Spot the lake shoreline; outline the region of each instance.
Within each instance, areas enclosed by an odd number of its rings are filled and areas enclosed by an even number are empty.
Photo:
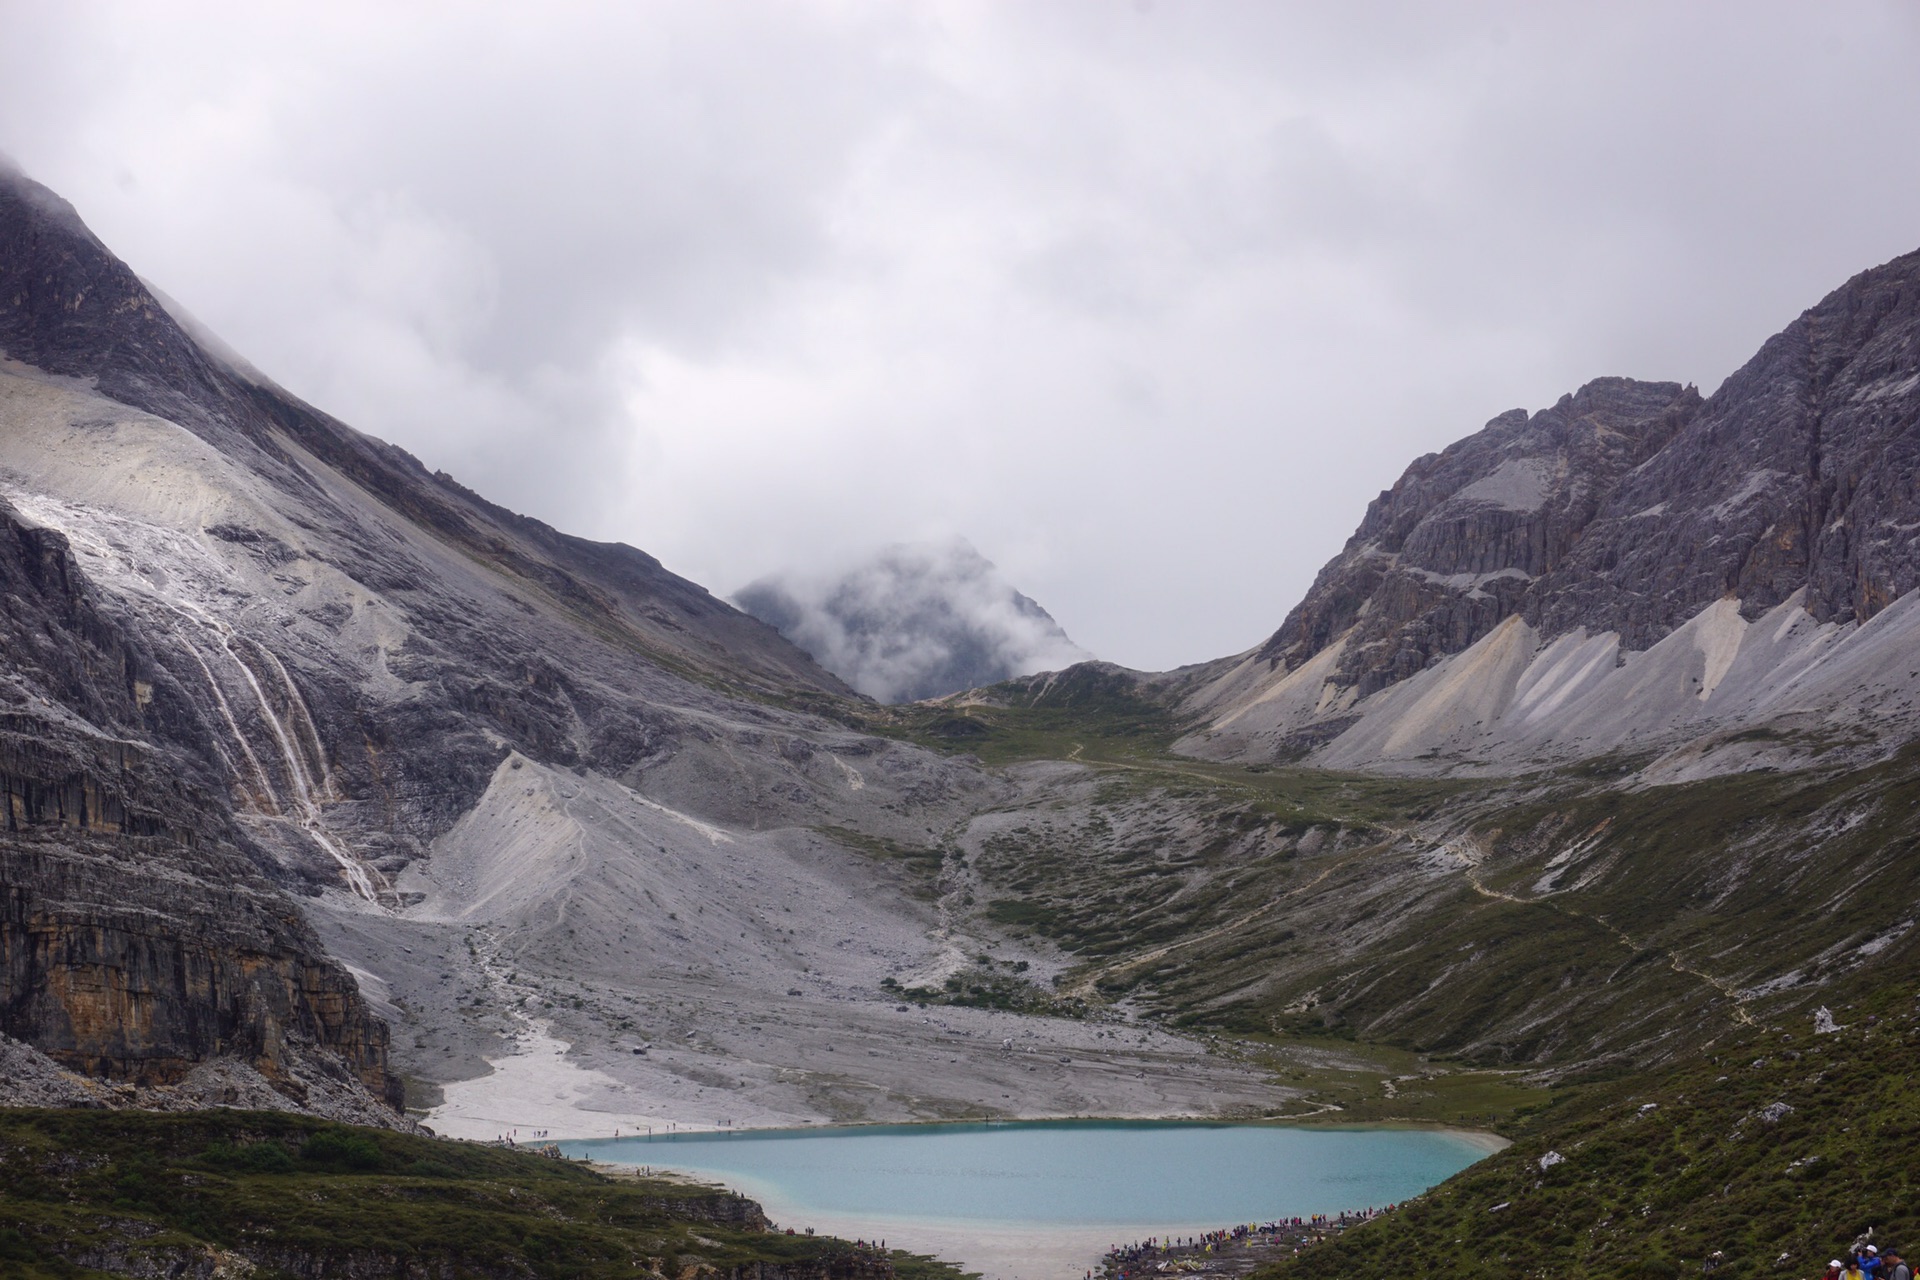
[[[1204,1044],[1155,1026],[1116,1025],[958,1006],[916,1011],[838,992],[831,1007],[800,1000],[762,1008],[747,1002],[642,1045],[562,1026],[561,1011],[531,1016],[484,1060],[484,1070],[437,1083],[441,1096],[422,1118],[439,1134],[481,1140],[538,1130],[551,1137],[590,1138],[652,1126],[703,1130],[789,1127],[863,1120],[906,1123],[972,1118],[1076,1118],[1098,1108],[1137,1118],[1248,1117],[1326,1110],[1255,1065],[1209,1052]]]
[[[870,1240],[940,1257],[999,1280],[1070,1280],[1091,1270],[1114,1248],[1141,1239],[1197,1236],[1251,1223],[1374,1210],[1411,1198],[1506,1144],[1498,1135],[1422,1123],[1302,1124],[1294,1120],[1088,1118],[836,1125],[643,1134],[565,1142],[560,1150],[604,1169],[674,1177],[752,1198],[781,1226]]]
[[[732,1134],[766,1136],[783,1134],[825,1135],[883,1130],[908,1131],[966,1126],[985,1128],[1056,1126],[1143,1126],[1245,1128],[1283,1128],[1322,1131],[1398,1131],[1443,1134],[1466,1141],[1490,1155],[1509,1147],[1513,1141],[1493,1131],[1409,1118],[1345,1121],[1313,1113],[1300,1116],[1235,1118],[1200,1115],[1169,1116],[1097,1115],[821,1122],[798,1125],[677,1126],[668,1131],[611,1135],[564,1135],[536,1141],[562,1143],[593,1143],[638,1140],[705,1139]]]

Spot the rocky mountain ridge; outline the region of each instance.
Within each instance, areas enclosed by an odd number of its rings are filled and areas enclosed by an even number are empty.
[[[1704,402],[1690,388],[1601,378],[1531,417],[1516,409],[1439,454],[1420,459],[1374,503],[1346,547],[1267,643],[1206,673],[1185,704],[1200,726],[1188,747],[1216,759],[1256,759],[1299,754],[1341,765],[1473,762],[1498,769],[1673,738],[1674,727],[1740,729],[1773,715],[1821,718],[1839,706],[1854,725],[1865,684],[1815,673],[1869,644],[1869,627],[1920,581],[1920,252],[1859,274],[1785,328]],[[1874,692],[1893,738],[1910,729],[1915,678],[1880,665]],[[1583,702],[1618,723],[1601,727],[1561,713]],[[1768,645],[1742,645],[1748,628],[1765,619]],[[1720,685],[1739,652],[1747,680]],[[1638,663],[1636,677],[1606,675]],[[1620,699],[1637,704],[1622,722]]]
[[[23,554],[56,547],[64,580],[103,622],[97,643],[58,635],[57,601],[12,607],[26,653],[64,654],[61,668],[9,663],[19,737],[43,758],[7,768],[18,815],[4,845],[9,914],[0,920],[0,960],[10,977],[1,1029],[65,1065],[175,1088],[194,1062],[229,1056],[264,1074],[302,1035],[392,1099],[403,1075],[422,1107],[469,1080],[561,1106],[556,1131],[644,1119],[693,1123],[1080,1113],[1092,1104],[1084,1074],[954,1051],[955,1044],[1016,1038],[1103,1057],[1091,1028],[985,1008],[906,1016],[883,979],[943,987],[987,956],[1000,972],[1051,974],[1063,958],[974,919],[938,871],[943,833],[1019,789],[976,763],[873,730],[871,707],[775,632],[629,548],[586,543],[505,511],[298,401],[189,330],[49,192],[14,174],[0,178],[0,484]],[[1158,1033],[1111,1047],[1109,1104],[1149,1114],[1263,1106],[1274,1093],[1256,1074]],[[500,1104],[455,1093],[433,1122],[474,1137],[498,1134]],[[110,956],[83,955],[73,939],[119,938],[126,915],[145,929]],[[143,956],[170,972],[215,975],[157,987]]]
[[[377,1097],[398,1101],[382,1025],[277,885],[399,907],[392,878],[481,796],[512,741],[561,766],[626,771],[719,739],[739,717],[781,723],[759,700],[845,696],[845,688],[768,629],[629,548],[585,543],[490,505],[393,448],[355,433],[204,349],[52,193],[13,172],[0,175],[0,378],[0,584],[6,591],[8,706],[0,762],[8,804],[0,1028],[70,1066],[143,1083],[164,1083],[211,1056],[236,1055],[297,1091],[296,1072],[276,1065],[297,1040],[360,1073]],[[696,765],[692,785],[727,806],[762,815],[794,800],[760,802],[737,767],[715,785]]]

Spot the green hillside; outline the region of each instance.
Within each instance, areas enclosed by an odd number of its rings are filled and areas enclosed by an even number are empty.
[[[1218,1048],[1263,1063],[1343,1120],[1426,1120],[1498,1128],[1516,1143],[1410,1205],[1269,1271],[1274,1278],[1399,1274],[1470,1277],[1813,1276],[1857,1238],[1920,1245],[1920,1024],[1915,1023],[1920,940],[1910,909],[1920,888],[1920,745],[1873,760],[1809,739],[1799,770],[1762,769],[1647,786],[1648,755],[1605,758],[1511,778],[1460,781],[1344,774],[1280,764],[1237,767],[1176,758],[1113,689],[1062,707],[1014,692],[966,713],[983,727],[974,742],[1003,760],[1071,757],[1090,772],[977,822],[951,849],[980,880],[977,909],[993,921],[1052,939],[1080,959],[1063,991],[1213,1035]],[[1815,1036],[1813,1012],[1828,1003],[1845,1029]]]
[[[1395,1274],[1500,1279],[1712,1275],[1718,1280],[1819,1275],[1827,1262],[1864,1237],[1881,1246],[1920,1244],[1920,1023],[1914,989],[1903,988],[1834,1011],[1844,1029],[1821,1035],[1806,1017],[1724,1038],[1700,1057],[1658,1072],[1561,1089],[1552,1104],[1511,1121],[1516,1144],[1403,1207],[1262,1273],[1274,1280]]]
[[[1139,710],[1153,705],[1099,674],[1039,693],[1007,685],[957,713],[979,727],[978,748],[1033,761],[1069,759],[1087,768],[1076,777],[1049,771],[1018,799],[977,817],[922,853],[946,858],[985,924],[1050,939],[1079,961],[1061,993],[1093,1005],[1120,1004],[1185,1027],[1275,1043],[1330,1035],[1493,1067],[1636,1068],[1673,1060],[1727,1029],[1808,1009],[1843,979],[1892,984],[1920,978],[1920,935],[1906,919],[1920,886],[1920,746],[1874,760],[1809,744],[1807,768],[1753,770],[1653,786],[1642,780],[1649,756],[1610,757],[1509,778],[1466,780],[1341,773],[1298,766],[1213,764],[1171,756]]]
[[[282,1276],[605,1277],[722,1275],[762,1263],[766,1274],[816,1278],[894,1274],[915,1280],[960,1276],[956,1270],[896,1251],[885,1257],[842,1241],[768,1231],[754,1203],[716,1189],[669,1181],[609,1177],[583,1165],[523,1152],[343,1126],[285,1113],[218,1111],[190,1113],[0,1110],[0,1276],[68,1280],[109,1275]]]

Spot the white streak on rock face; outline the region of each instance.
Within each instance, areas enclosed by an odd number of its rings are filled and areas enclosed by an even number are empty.
[[[1749,501],[1767,490],[1775,481],[1789,479],[1781,473],[1767,468],[1748,473],[1738,491],[1707,509],[1716,520],[1724,520],[1742,507]]]
[[[0,491],[31,521],[61,531],[90,580],[160,620],[174,647],[190,656],[207,686],[229,742],[216,744],[225,756],[244,810],[261,819],[288,820],[339,867],[344,882],[359,898],[378,903],[383,880],[327,828],[321,805],[336,797],[317,725],[280,657],[252,638],[247,622],[290,621],[282,584],[260,573],[241,552],[224,559],[203,529],[229,522],[257,529],[292,546],[301,534],[278,515],[261,482],[177,425],[44,377],[0,372],[0,414],[8,422],[8,453],[0,462]],[[305,577],[339,596],[355,589],[339,572],[302,558],[295,562]],[[126,465],[99,466],[107,454]]]
[[[311,753],[311,759],[319,771],[317,790],[321,799],[333,800],[338,797],[319,732],[304,698],[280,659],[268,648],[256,645],[256,651],[273,669],[287,695],[294,722],[289,729],[304,729],[305,739],[301,745]]]
[[[1533,656],[1537,642],[1534,631],[1521,619],[1513,616],[1471,650],[1472,660],[1457,664],[1435,678],[1421,696],[1392,722],[1379,748],[1382,754],[1396,756],[1408,754],[1408,748],[1447,738],[1495,720],[1510,699],[1520,677]]]
[[[1508,459],[1487,476],[1459,490],[1449,501],[1478,501],[1516,512],[1535,512],[1544,505],[1551,491],[1554,466],[1549,460],[1538,458]]]
[[[1889,378],[1870,383],[1860,388],[1853,397],[1856,402],[1868,402],[1905,396],[1920,387],[1920,373],[1903,378]]]
[[[196,662],[233,741],[239,746],[259,789],[256,795],[247,798],[252,809],[257,813],[278,812],[279,807],[270,778],[238,722],[231,705],[205,657],[191,641],[181,634],[181,646]]]
[[[1513,710],[1524,725],[1548,722],[1571,700],[1617,667],[1618,637],[1611,633],[1588,637],[1584,630],[1577,630],[1551,644],[1532,662],[1517,684]]]
[[[280,750],[281,759],[293,793],[293,816],[310,838],[336,862],[354,892],[369,902],[378,902],[372,873],[338,840],[327,831],[314,784],[290,728],[274,706],[258,678],[236,648],[233,631],[215,620],[206,620],[255,697],[258,708]],[[306,710],[291,682],[286,680],[295,705],[306,715]],[[276,659],[273,664],[285,679],[285,672]]]
[[[693,830],[706,838],[713,845],[733,843],[733,837],[722,829],[694,818],[684,813],[632,792],[632,798],[635,803],[667,817]]]
[[[1738,601],[1724,598],[1709,607],[1687,626],[1692,628],[1694,642],[1705,660],[1697,698],[1704,703],[1710,698],[1730,669],[1745,637],[1748,625],[1740,615]]]

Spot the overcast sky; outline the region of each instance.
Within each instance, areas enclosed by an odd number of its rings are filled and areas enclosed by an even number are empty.
[[[1099,656],[1148,669],[1213,658],[1262,641],[1403,466],[1513,407],[1540,408],[1597,374],[1718,383],[1767,337],[1853,272],[1920,245],[1920,3],[1301,4],[1200,2],[467,4],[0,3],[0,149],[66,197],[120,255],[295,392],[503,502],[577,533],[636,544],[722,595],[780,568],[823,569],[889,542],[964,535]]]

